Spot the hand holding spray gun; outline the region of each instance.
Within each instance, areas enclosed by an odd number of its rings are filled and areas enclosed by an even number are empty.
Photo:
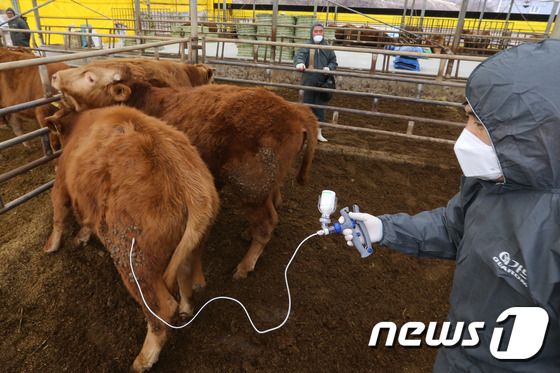
[[[369,256],[372,252],[372,242],[377,242],[381,240],[382,236],[382,223],[380,219],[369,214],[360,213],[358,205],[353,205],[353,212],[349,212],[348,206],[340,210],[341,216],[338,223],[336,222],[330,227],[330,216],[336,208],[337,199],[335,192],[328,190],[324,190],[319,198],[319,203],[318,207],[322,215],[319,220],[322,224],[322,229],[316,233],[320,235],[327,235],[333,233],[342,233],[347,241],[348,246],[355,246],[363,258]]]

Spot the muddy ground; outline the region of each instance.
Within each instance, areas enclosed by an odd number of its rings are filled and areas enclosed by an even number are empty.
[[[445,321],[454,263],[449,261],[408,257],[387,248],[375,246],[374,254],[364,259],[339,236],[315,237],[303,243],[288,271],[292,307],[287,323],[278,330],[265,334],[255,333],[239,304],[223,301],[210,304],[190,326],[173,332],[152,372],[430,372],[437,351],[433,348],[368,347],[371,330],[380,321],[392,321],[399,326],[409,321]],[[0,367],[3,372],[109,372],[126,371],[139,351],[146,333],[146,323],[140,307],[126,291],[108,253],[95,238],[84,248],[74,247],[72,239],[79,229],[74,221],[68,230],[60,251],[46,256],[41,250],[52,228],[52,209],[49,191],[0,216]],[[246,306],[257,328],[264,330],[280,324],[286,316],[288,301],[283,272],[297,245],[320,228],[317,199],[323,189],[333,189],[338,195],[338,209],[358,203],[362,211],[378,214],[404,212],[412,214],[442,206],[458,191],[460,171],[450,145],[422,142],[326,127],[324,133],[330,142],[319,144],[310,174],[310,185],[302,187],[295,183],[295,166],[282,187],[284,203],[279,210],[280,221],[254,272],[246,280],[232,281],[232,272],[247,250],[249,244],[238,236],[246,227],[241,207],[227,190],[222,192],[221,210],[203,258],[207,287],[195,294],[195,307],[199,308],[210,298],[223,295],[236,298]],[[50,163],[0,185],[1,197],[5,203],[55,177],[54,168]],[[463,122],[464,115],[460,110],[383,100],[379,104],[380,111]],[[338,122],[359,127],[406,130],[406,122],[342,113]],[[41,155],[37,142],[34,151],[20,146],[2,152],[6,158],[0,161],[0,174]],[[460,128],[416,124],[416,134],[454,139],[459,135]],[[370,110],[371,100],[337,95],[330,105]],[[11,131],[0,129],[0,142],[12,137]],[[277,91],[293,101],[297,100],[297,92]]]

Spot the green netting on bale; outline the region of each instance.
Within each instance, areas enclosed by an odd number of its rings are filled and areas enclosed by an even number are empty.
[[[295,15],[296,23],[294,24],[299,25],[306,25],[310,27],[313,23],[317,21],[317,19],[315,16],[311,15]]]
[[[237,44],[237,55],[241,57],[247,57],[252,58],[253,56],[253,45],[251,44]]]
[[[269,25],[257,25],[257,35],[256,40],[270,40],[270,39],[272,32],[272,27]]]
[[[212,32],[210,31],[210,27],[203,26],[203,33],[199,36],[203,37],[201,36],[216,38],[218,37],[218,35],[216,31]]]
[[[334,40],[335,38],[335,30],[333,29],[325,28],[324,31],[324,38],[328,41]]]
[[[123,46],[136,46],[137,44],[136,39],[128,38],[124,39],[123,40]]]
[[[158,46],[160,47],[144,49],[146,50],[144,51],[150,52],[154,52],[156,48],[159,50],[161,50],[165,48],[162,46]],[[152,43],[161,41],[162,40],[154,39],[145,39],[145,43]],[[144,32],[145,37],[146,36],[155,36],[155,31],[148,31]]]
[[[256,38],[255,34],[257,33],[257,25],[255,24],[239,24],[241,25],[236,25],[236,29],[237,35],[239,39],[251,40],[255,40]]]
[[[282,61],[293,60],[295,51],[294,48],[290,47],[284,47],[280,53],[280,47],[276,47],[276,58],[277,60],[280,55],[282,60]],[[258,51],[258,57],[261,59],[265,58],[270,61],[271,55],[271,50],[270,46],[267,48],[263,48],[265,47],[261,46]]]
[[[277,24],[280,25],[294,25],[296,22],[295,16],[285,15],[279,15],[281,16],[277,17]]]

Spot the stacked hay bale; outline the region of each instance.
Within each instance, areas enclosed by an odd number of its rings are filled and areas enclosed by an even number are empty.
[[[295,36],[299,39],[295,39],[295,43],[303,43],[310,38],[310,33],[311,25],[317,21],[316,17],[312,15],[295,15],[296,21],[296,25],[301,27],[296,28]],[[331,44],[335,37],[335,30],[327,27],[324,23],[324,39],[326,40]]]
[[[256,40],[257,25],[253,23],[248,23],[246,24],[242,24],[236,25],[236,28],[238,39],[251,40]],[[238,51],[237,55],[242,57],[246,57],[253,58],[253,44],[240,43],[236,44]]]
[[[280,15],[277,19],[277,26],[276,41],[288,43],[293,43],[294,41],[293,37],[295,33],[293,25],[295,24],[295,17],[290,15]],[[272,19],[273,15],[270,13],[259,13],[256,15],[257,19],[257,40],[267,41],[271,41],[272,29]],[[282,47],[281,58],[284,61],[293,59],[294,51],[294,47]],[[271,53],[271,46],[260,46],[258,54],[260,58],[270,59]],[[278,59],[278,54],[280,51],[280,47],[276,47],[276,56]]]
[[[170,36],[175,37],[191,37],[191,26],[187,23],[188,24],[177,26],[171,26],[171,31]],[[218,37],[215,26],[212,27],[201,24],[197,24],[198,32],[198,38],[207,37]]]
[[[309,39],[311,25],[317,20],[315,16],[311,15],[283,15],[278,16],[277,23],[277,41],[288,43],[303,43]],[[237,34],[239,39],[267,41],[271,41],[272,29],[272,13],[256,13],[257,23],[237,24]],[[253,58],[253,45],[249,44],[237,44],[238,51],[237,56]],[[282,47],[280,57],[282,61],[286,61],[293,60],[296,47]],[[271,46],[259,45],[258,58],[263,58],[270,59],[271,53]],[[325,39],[329,40],[334,39],[334,30],[325,28]],[[280,51],[280,47],[276,47],[276,59]]]
[[[272,32],[272,13],[256,13],[257,21],[257,35],[256,40],[263,41],[270,41]],[[263,58],[270,59],[270,46],[260,45],[258,52],[258,57]]]
[[[155,36],[155,31],[145,31],[144,34],[146,36]],[[156,39],[145,39],[145,43],[151,43],[160,41],[162,40]],[[154,53],[156,48],[148,48],[144,50],[147,52]],[[136,40],[132,39],[128,39],[131,40],[131,41],[127,42],[131,44],[129,45],[136,45]],[[158,48],[157,46],[157,50],[163,50],[164,47],[163,46],[159,46]]]
[[[294,43],[293,37],[295,34],[295,28],[292,26],[295,25],[296,19],[294,16],[288,15],[280,15],[277,20],[277,41],[288,43]],[[293,47],[282,47],[281,57],[282,61],[293,60],[295,48]],[[279,49],[277,46],[277,52]]]
[[[335,35],[335,29],[329,28],[325,26],[324,33],[324,37],[327,42],[329,42],[329,44],[334,45]]]
[[[317,21],[316,17],[312,15],[296,15],[295,17],[296,21],[295,25],[299,27],[297,27],[295,33],[296,38],[295,41],[297,43],[305,43],[305,41],[309,40],[310,36],[310,31],[311,25]]]

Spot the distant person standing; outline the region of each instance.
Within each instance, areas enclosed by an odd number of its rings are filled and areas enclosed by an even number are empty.
[[[326,71],[335,70],[338,66],[335,52],[331,50],[321,49],[316,49],[313,69]],[[333,95],[327,95],[331,98],[325,98],[325,93],[316,91],[305,90],[303,100],[304,103],[327,106]],[[306,86],[321,87],[331,75],[319,73],[304,73],[302,79],[302,85]],[[324,39],[324,28],[321,23],[316,22],[311,26],[310,35],[310,39],[304,44],[329,45]],[[297,70],[304,71],[309,65],[309,60],[310,48],[301,48],[297,50],[294,59],[294,64]],[[325,121],[326,109],[311,108],[320,123]],[[319,141],[325,142],[328,140],[323,136],[321,126],[320,126],[318,138]]]
[[[10,36],[14,47],[20,46],[25,47],[30,47],[30,39],[31,33],[26,33],[10,31]],[[29,30],[29,27],[26,21],[23,17],[19,17],[9,22],[9,27],[15,29],[22,29]],[[13,8],[8,8],[6,11],[6,16],[11,20],[16,14]]]

